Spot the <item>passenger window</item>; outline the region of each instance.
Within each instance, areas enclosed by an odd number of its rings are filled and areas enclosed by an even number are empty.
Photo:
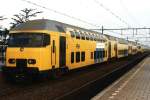
[[[90,34],[86,33],[86,40],[89,40],[89,35]]]
[[[95,35],[93,34],[92,33],[93,42],[94,40]]]
[[[76,34],[76,39],[80,39],[80,33],[79,32],[75,32]]]
[[[94,40],[95,42],[96,40],[96,36],[95,34],[93,38]]]
[[[85,40],[85,34],[83,33],[81,33],[81,36],[82,40]]]
[[[90,34],[90,40],[93,40],[93,36],[94,35]]]
[[[85,61],[85,52],[81,52],[81,61]]]
[[[93,59],[93,52],[91,52],[91,59]]]
[[[43,42],[44,46],[46,46],[50,44],[50,35],[46,34],[44,34],[44,38]]]
[[[72,31],[70,31],[71,37],[75,37],[75,33]]]
[[[80,62],[80,52],[76,52],[76,62]]]
[[[71,63],[74,63],[74,52],[71,52]]]

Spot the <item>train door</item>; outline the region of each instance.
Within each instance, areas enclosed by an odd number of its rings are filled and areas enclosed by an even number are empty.
[[[117,47],[117,42],[114,46],[115,54],[116,59],[117,57],[117,50],[118,52]]]
[[[108,47],[108,59],[111,59],[111,42],[109,42]]]
[[[52,47],[51,45],[51,63],[52,67],[55,67],[56,65],[56,48],[57,50],[56,45],[56,38],[57,37],[53,36],[51,38]]]
[[[60,36],[60,42],[59,49],[60,47],[59,52],[59,66],[62,67],[66,67],[66,37],[64,36]]]

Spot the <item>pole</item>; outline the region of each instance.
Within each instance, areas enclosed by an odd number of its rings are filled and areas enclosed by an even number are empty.
[[[102,25],[102,34],[104,34],[103,31],[104,33],[104,29]]]

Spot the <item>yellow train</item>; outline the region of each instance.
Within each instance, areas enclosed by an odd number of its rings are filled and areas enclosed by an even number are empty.
[[[74,69],[83,67],[89,65],[100,63],[107,61],[110,59],[115,58],[119,58],[123,57],[128,56],[129,49],[128,48],[129,46],[127,41],[122,39],[117,38],[106,35],[103,35],[97,32],[92,31],[74,26],[59,22],[51,20],[44,19],[40,19],[38,20],[34,20],[26,22],[19,25],[11,30],[10,31],[10,36],[7,49],[6,52],[6,66],[3,67],[3,71],[5,75],[14,78],[23,78],[26,76],[36,76],[42,73],[55,76],[61,72],[63,72]],[[133,53],[133,50],[129,51]]]

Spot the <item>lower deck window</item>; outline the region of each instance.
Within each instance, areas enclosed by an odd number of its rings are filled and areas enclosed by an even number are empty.
[[[76,62],[80,62],[80,52],[76,52]]]
[[[93,59],[93,52],[91,52],[91,59]]]
[[[74,63],[74,52],[71,52],[71,63]]]
[[[128,50],[119,50],[118,53],[120,55],[124,55],[128,54]]]
[[[81,52],[81,61],[85,61],[85,52]]]
[[[75,37],[75,33],[72,31],[70,31],[71,35],[71,37]]]
[[[94,59],[98,59],[103,58],[107,56],[107,51],[99,50],[101,51],[94,51]]]

